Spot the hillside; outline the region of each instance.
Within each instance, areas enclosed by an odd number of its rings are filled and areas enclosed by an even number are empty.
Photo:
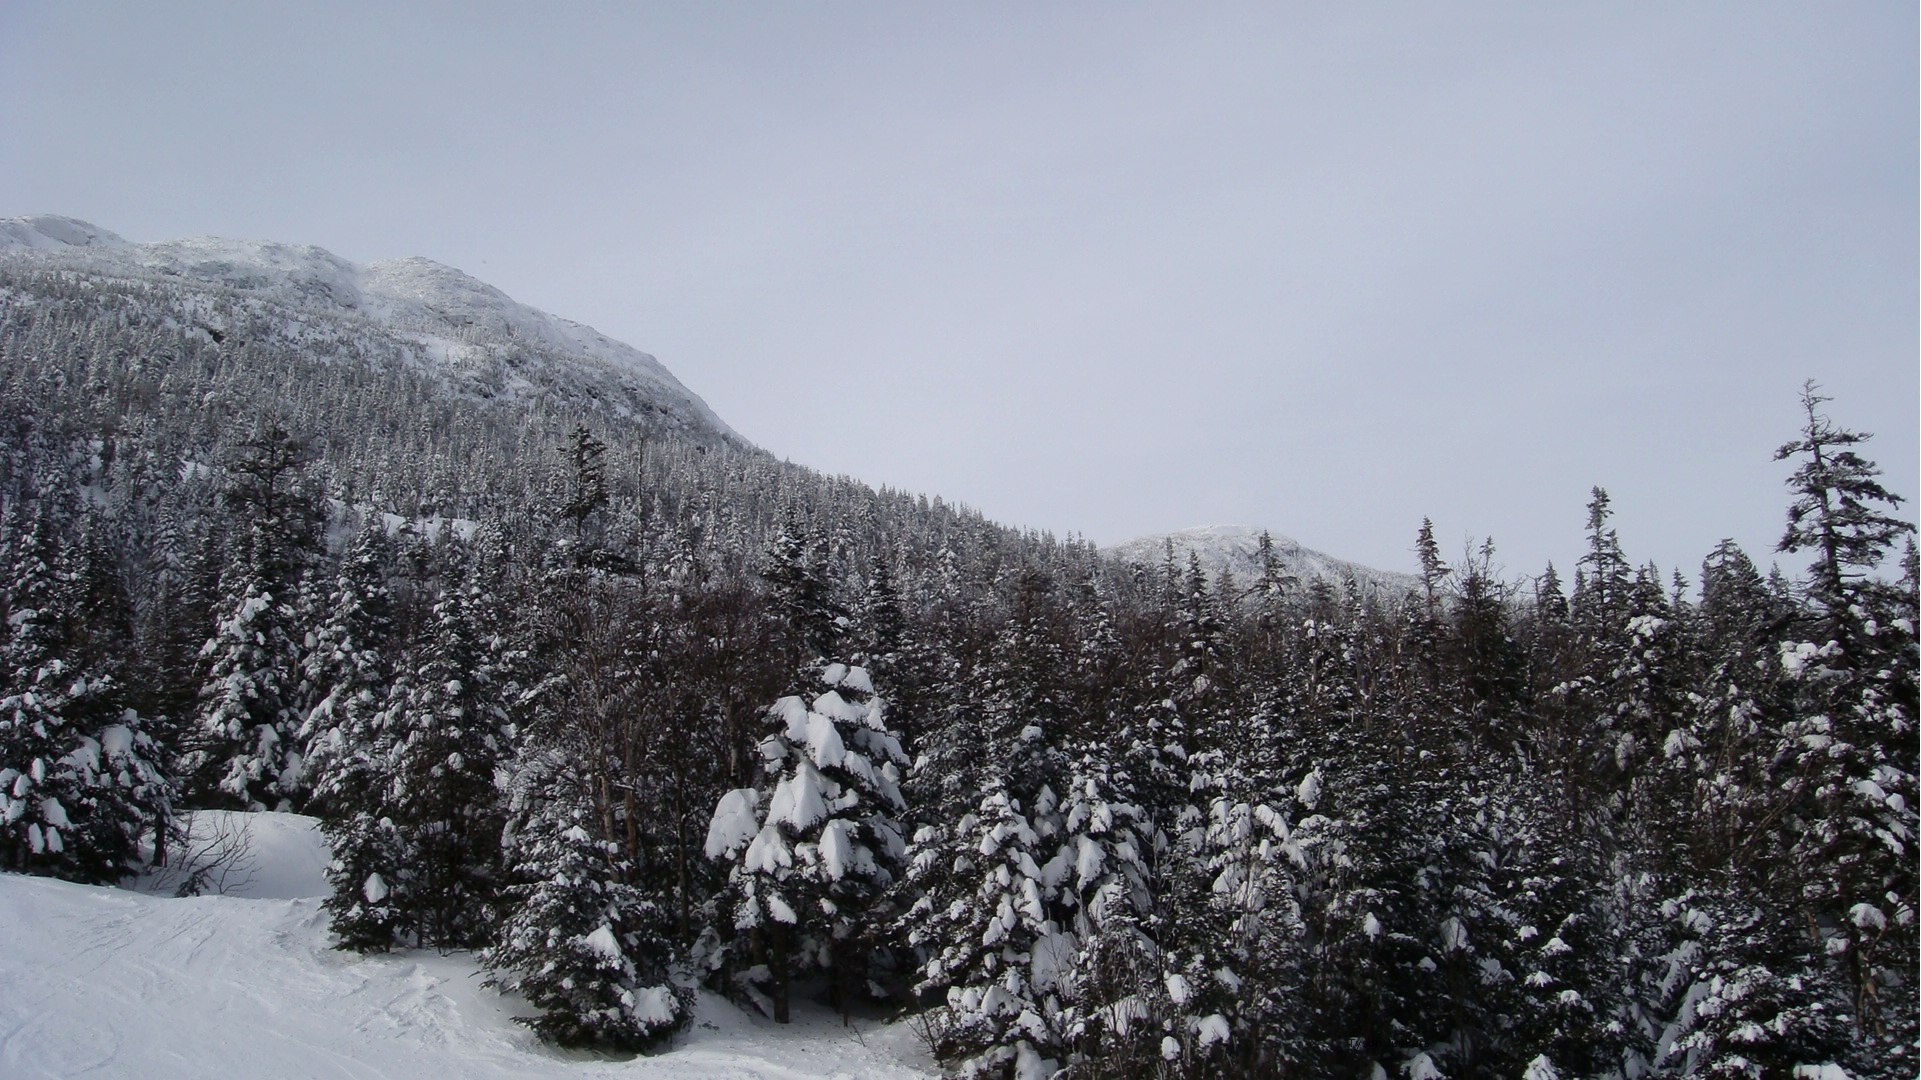
[[[239,297],[272,307],[294,322],[322,320],[362,334],[397,341],[411,363],[487,398],[559,397],[584,408],[605,407],[621,417],[644,417],[654,426],[705,441],[744,442],[701,400],[653,357],[580,324],[533,309],[458,270],[423,258],[404,258],[360,266],[315,246],[203,237],[144,244],[131,243],[103,228],[70,218],[44,215],[0,220],[0,264],[16,270],[65,270],[96,280],[162,285],[196,299],[180,313],[212,341],[224,342],[237,328],[231,312],[212,302]]]
[[[823,1007],[913,1010],[944,1070],[977,1077],[1613,1076],[1770,1075],[1915,1076],[1915,577],[1911,524],[1858,510],[1898,502],[1810,386],[1790,458],[1790,541],[1828,560],[1797,586],[1723,542],[1703,563],[1698,602],[1630,554],[1597,487],[1574,589],[1546,577],[1515,595],[1470,560],[1423,586],[1239,528],[1196,530],[1103,553],[1081,540],[1002,528],[965,509],[780,462],[710,423],[642,365],[443,267],[354,267],[315,249],[213,241],[137,246],[70,219],[8,222],[0,279],[0,871],[0,892],[0,1074],[245,1075],[651,1075],[794,1078],[908,1075],[893,1027],[854,1047]],[[233,895],[182,901],[95,888],[144,872],[157,835],[246,810],[267,871],[215,876]],[[540,1048],[547,1045],[669,1052],[627,1065]],[[332,848],[326,861],[292,811],[316,815]],[[1298,581],[1239,604],[1263,573]],[[790,1024],[776,1035],[719,998]],[[471,956],[513,993],[484,991]],[[816,417],[857,438],[861,417]]]

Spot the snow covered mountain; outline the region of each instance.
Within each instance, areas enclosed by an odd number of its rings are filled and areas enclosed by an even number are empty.
[[[1108,547],[1106,552],[1124,561],[1156,566],[1164,559],[1167,546],[1171,541],[1178,566],[1185,568],[1190,551],[1198,556],[1203,569],[1214,579],[1225,569],[1243,587],[1261,578],[1259,544],[1263,529],[1236,525],[1192,528],[1168,534],[1141,537]],[[1384,571],[1343,560],[1308,548],[1291,538],[1270,532],[1273,547],[1284,573],[1306,584],[1318,579],[1338,586],[1350,576],[1365,589],[1391,594],[1419,588],[1419,579],[1411,575]]]
[[[358,265],[315,246],[202,237],[147,244],[132,243],[103,228],[71,218],[45,215],[0,220],[0,262],[249,298],[299,318],[338,321],[403,341],[414,362],[483,397],[497,399],[538,393],[573,400],[585,408],[603,408],[702,440],[744,441],[655,358],[580,324],[533,309],[459,270],[420,257]],[[203,330],[218,340],[232,329],[210,310]]]

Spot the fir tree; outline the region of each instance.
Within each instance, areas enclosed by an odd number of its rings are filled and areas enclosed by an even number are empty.
[[[89,573],[62,544],[62,525],[70,516],[66,498],[55,484],[44,483],[29,513],[16,506],[8,526],[13,549],[5,600],[8,633],[0,645],[0,867],[91,883],[112,883],[139,868],[139,840],[150,832],[160,844],[170,826],[172,786],[160,767],[164,759],[101,657],[88,647]]]
[[[491,984],[524,996],[540,1013],[519,1019],[546,1039],[563,1046],[596,1046],[632,1051],[657,1041],[686,1023],[692,992],[671,980],[669,969],[674,953],[667,914],[636,885],[615,841],[597,834],[600,825],[584,783],[573,772],[566,752],[542,745],[518,769],[525,801],[507,860],[506,912],[492,945],[480,955]]]
[[[708,857],[729,863],[729,885],[723,903],[735,931],[763,957],[773,1018],[788,1022],[791,979],[812,972],[827,972],[840,999],[860,988],[877,949],[871,929],[891,921],[882,909],[903,859],[901,769],[908,763],[896,738],[885,726],[883,708],[865,669],[834,663],[819,670],[815,684],[826,689],[809,703],[797,696],[784,697],[767,711],[770,730],[758,746],[762,772],[757,786],[730,791],[718,802],[705,845]]]
[[[499,696],[495,658],[476,630],[482,600],[472,586],[450,585],[434,608],[434,626],[415,678],[394,690],[386,727],[392,742],[392,778],[387,797],[388,814],[398,829],[407,854],[408,874],[402,902],[422,943],[445,947],[466,947],[486,942],[490,933],[491,911],[500,877],[501,796],[495,785],[495,769],[507,754],[507,715]]]
[[[1795,719],[1783,729],[1777,757],[1792,764],[1796,795],[1787,817],[1789,836],[1786,865],[1808,917],[1847,971],[1861,1049],[1854,1062],[1875,1062],[1874,1074],[1912,1072],[1918,993],[1911,963],[1915,950],[1917,790],[1913,745],[1916,728],[1915,632],[1913,600],[1871,574],[1912,526],[1874,508],[1903,501],[1878,484],[1878,468],[1852,450],[1868,436],[1836,428],[1817,410],[1824,401],[1811,382],[1801,396],[1807,419],[1800,438],[1781,447],[1777,459],[1801,459],[1788,484],[1794,494],[1782,551],[1814,550],[1806,590],[1817,614],[1812,639],[1783,644],[1782,663],[1796,695]]]

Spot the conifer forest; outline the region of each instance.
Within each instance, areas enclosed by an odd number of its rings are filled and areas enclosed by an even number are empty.
[[[1490,542],[1456,554],[1411,519],[1412,587],[1293,574],[1268,546],[1258,575],[1215,572],[1193,557],[1124,564],[1080,538],[1004,528],[963,506],[812,471],[565,370],[547,346],[480,323],[449,333],[463,358],[452,376],[379,322],[267,291],[0,261],[0,869],[106,884],[167,858],[191,809],[286,810],[318,817],[331,847],[331,928],[342,950],[475,949],[495,985],[525,998],[532,1029],[559,1046],[645,1051],[684,1026],[697,987],[785,1019],[797,1000],[910,1018],[952,1075],[990,1077],[1817,1077],[1908,1078],[1917,1074],[1917,556],[1905,500],[1879,483],[1873,445],[1813,383],[1801,389],[1803,425],[1780,433],[1781,554],[1722,543],[1691,568],[1644,565],[1594,488],[1574,564],[1507,577]]]

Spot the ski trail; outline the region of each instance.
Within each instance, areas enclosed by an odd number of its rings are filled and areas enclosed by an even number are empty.
[[[657,1080],[891,1080],[934,1075],[897,1030],[864,1039],[824,1008],[797,1006],[795,1023],[782,1027],[705,996],[697,1007],[696,1023],[663,1053],[627,1060],[547,1048],[512,1018],[523,1005],[486,988],[471,956],[417,952],[364,958],[332,949],[318,899],[185,898],[179,900],[0,873],[0,1076],[10,1080],[77,1077],[194,1080],[213,1075],[274,1077],[289,1080],[406,1080],[441,1075],[482,1080],[534,1078]]]

